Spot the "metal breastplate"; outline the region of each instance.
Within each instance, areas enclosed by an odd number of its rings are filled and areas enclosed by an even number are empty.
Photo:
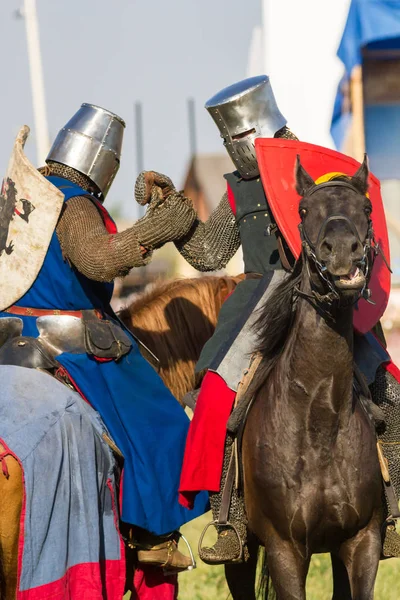
[[[263,274],[276,269],[282,269],[276,238],[271,229],[273,222],[267,201],[260,178],[245,180],[240,177],[239,172],[224,175],[234,195],[236,206],[236,220],[239,228],[246,273],[259,273]]]

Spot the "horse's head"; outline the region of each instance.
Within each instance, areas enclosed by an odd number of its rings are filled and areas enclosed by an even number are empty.
[[[302,197],[299,207],[301,222],[299,227],[304,250],[313,273],[314,279],[318,279],[318,287],[324,289],[328,286],[333,294],[339,296],[357,296],[366,288],[370,249],[372,238],[372,225],[370,217],[372,210],[372,205],[367,195],[369,170],[366,155],[360,169],[351,177],[340,175],[334,176],[327,182],[316,184],[303,167],[298,156],[296,166],[296,190]]]

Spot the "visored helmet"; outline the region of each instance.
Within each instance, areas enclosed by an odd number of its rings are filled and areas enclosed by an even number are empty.
[[[288,123],[278,108],[268,76],[262,75],[248,78],[223,89],[210,99],[205,106],[215,122],[220,132],[227,150],[241,176],[246,179],[257,177],[259,173],[255,151],[255,138],[260,137],[274,137],[275,133],[284,127]]]

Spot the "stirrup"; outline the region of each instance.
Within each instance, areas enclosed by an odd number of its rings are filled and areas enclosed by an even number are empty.
[[[191,571],[197,568],[197,566],[193,552],[189,543],[186,537],[179,531],[177,531],[176,536],[184,541],[187,547],[192,564],[190,565],[185,569],[179,571],[179,573],[182,573],[187,571]],[[163,569],[164,574],[168,576],[169,575],[177,573],[176,569],[170,569],[166,565]]]
[[[396,558],[400,557],[400,536],[396,530],[397,519],[394,519],[390,514],[385,520],[381,527],[382,547],[381,556],[380,560],[384,560],[390,558],[396,557]],[[388,553],[385,553],[385,549]]]
[[[204,554],[203,541],[206,533],[211,526],[214,526],[218,533],[218,527],[222,527],[227,528],[234,532],[237,538],[239,545],[239,554],[237,558],[229,559],[229,563],[237,563],[243,561],[243,543],[238,530],[236,526],[232,523],[228,521],[224,523],[221,523],[217,520],[212,520],[205,526],[200,537],[198,544],[198,550],[199,556],[207,565],[207,560],[204,560]],[[214,564],[219,564],[217,563],[211,563]]]

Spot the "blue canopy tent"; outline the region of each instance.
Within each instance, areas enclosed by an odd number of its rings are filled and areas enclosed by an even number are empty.
[[[391,264],[393,271],[392,283],[400,285],[400,0],[352,0],[347,20],[339,48],[338,55],[345,67],[345,73],[339,85],[335,101],[331,129],[331,134],[337,148],[353,155],[360,160],[364,151],[368,153],[371,169],[381,181],[382,193],[389,229],[389,235],[391,250]]]
[[[341,148],[351,119],[351,108],[348,98],[349,83],[355,66],[362,65],[362,52],[364,48],[377,49],[400,49],[400,0],[352,0],[346,24],[338,51],[338,55],[345,67],[345,74],[340,83],[335,101],[331,129],[331,134],[337,148]]]

